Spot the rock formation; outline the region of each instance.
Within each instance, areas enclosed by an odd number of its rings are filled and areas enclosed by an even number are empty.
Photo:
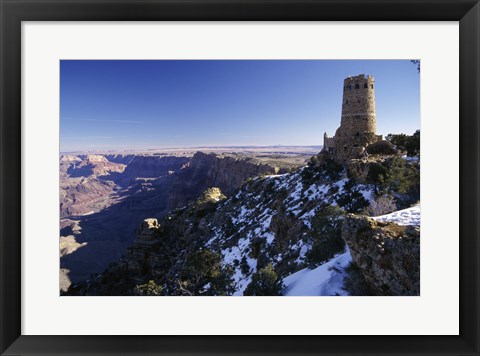
[[[420,295],[420,230],[418,226],[402,226],[392,223],[379,222],[369,217],[349,214],[344,221],[342,228],[342,237],[349,247],[353,262],[360,268],[367,283],[376,295],[407,295],[411,296]]]
[[[393,144],[388,141],[384,140],[381,140],[368,145],[366,149],[369,155],[375,154],[377,155],[381,154],[382,155],[394,155],[398,153],[398,151]]]
[[[85,158],[78,163],[76,161],[68,168],[67,173],[72,177],[81,177],[96,176],[96,177],[109,175],[110,173],[115,172],[120,173],[124,171],[126,166],[124,164],[114,163],[107,160],[104,156],[100,155],[86,155]]]
[[[147,244],[151,244],[159,241],[161,234],[161,229],[157,219],[153,218],[146,218],[143,222],[137,229],[136,233],[136,237],[135,243]]]

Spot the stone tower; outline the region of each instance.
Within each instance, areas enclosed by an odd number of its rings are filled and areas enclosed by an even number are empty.
[[[382,137],[376,135],[375,85],[374,77],[361,74],[353,77],[349,77],[344,80],[341,125],[337,130],[334,138],[329,138],[324,134],[324,146],[327,152],[331,154],[339,162],[354,158],[360,158],[368,145],[382,139]]]

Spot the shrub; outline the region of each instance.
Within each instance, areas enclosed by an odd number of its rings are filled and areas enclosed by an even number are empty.
[[[247,261],[247,259],[245,255],[244,255],[241,260],[240,265],[241,270],[242,274],[247,275],[250,271],[250,267]]]
[[[419,198],[420,188],[420,173],[418,167],[414,164],[407,163],[405,160],[399,157],[394,157],[381,163],[371,163],[367,179],[370,182],[377,186],[377,191],[384,193],[390,193],[407,194],[412,195],[414,200]]]
[[[237,231],[230,216],[227,216],[224,223],[223,228],[224,232],[227,237],[231,236],[237,232]]]
[[[398,149],[407,153],[407,155],[411,156],[420,155],[420,130],[417,130],[413,135],[399,134],[390,134],[386,136],[386,139],[398,148]]]
[[[261,269],[253,274],[251,283],[247,287],[243,295],[250,296],[275,296],[280,295],[284,287],[282,281],[274,270],[272,265],[268,264],[266,267]]]
[[[387,141],[388,141],[394,145],[398,150],[402,151],[406,151],[407,141],[408,141],[408,137],[407,135],[402,133],[403,134],[389,134],[385,137]]]
[[[367,177],[367,181],[371,183],[379,185],[383,183],[385,175],[386,175],[387,171],[387,167],[380,163],[374,162],[369,165],[369,169]]]
[[[277,190],[276,199],[279,203],[283,203],[284,200],[288,197],[289,193],[287,189],[285,188],[281,188],[278,192]]]
[[[319,172],[318,168],[317,168],[313,165],[307,165],[301,172],[300,174],[303,187],[305,189],[309,186],[313,184],[315,181],[316,174]]]
[[[323,165],[322,164],[321,168],[326,175],[332,180],[336,180],[340,179],[342,171],[343,171],[343,165],[336,162],[332,159],[327,159]]]
[[[141,285],[137,285],[134,289],[134,293],[135,295],[144,296],[159,296],[163,294],[163,288],[160,286],[156,284],[154,280],[149,280],[148,283]]]
[[[331,180],[336,180],[340,179],[342,173],[344,168],[342,164],[336,163],[332,158],[327,158],[323,163],[318,166],[311,161],[301,172],[301,176],[302,182],[304,189],[316,182],[325,182],[326,179]]]
[[[320,159],[320,154],[316,155],[315,155],[310,158],[307,163],[307,166],[319,166],[321,162]]]
[[[420,155],[420,130],[417,130],[410,138],[407,142],[406,148],[407,152],[407,155],[411,156]]]
[[[313,241],[312,248],[305,254],[306,262],[312,265],[318,265],[330,259],[339,253],[343,252],[345,247],[345,243],[341,236],[341,227],[343,220],[343,212],[340,208],[329,205],[327,205],[320,209],[312,219],[312,235]]]
[[[353,180],[349,179],[344,185],[344,189],[343,193],[339,194],[336,199],[337,203],[349,213],[357,213],[361,211],[370,204],[369,203],[355,185]]]
[[[205,249],[193,253],[188,256],[186,263],[180,274],[179,286],[185,294],[196,295],[229,295],[235,291],[235,285],[232,277],[234,273],[233,269],[230,265],[224,266],[221,265],[221,257],[218,253]],[[208,288],[204,288],[208,285]]]
[[[373,216],[378,216],[382,215],[387,214],[396,210],[397,208],[394,198],[390,195],[382,195],[371,201],[369,206],[367,210],[368,215]]]
[[[403,159],[399,157],[394,157],[393,159],[389,160],[386,173],[381,184],[386,191],[392,191],[401,194],[405,194],[411,192],[413,193],[417,186],[419,191],[420,178],[419,171],[414,165],[408,163]]]
[[[265,242],[265,240],[264,238],[254,237],[253,239],[252,237],[250,244],[249,243],[250,251],[250,255],[253,259],[257,259]]]
[[[339,189],[340,188],[336,185],[332,185],[329,189],[327,193],[329,195],[333,195],[337,193],[338,193]]]
[[[271,180],[265,185],[263,193],[264,197],[268,197],[272,195],[275,191],[274,186],[275,188],[275,182],[272,180]]]

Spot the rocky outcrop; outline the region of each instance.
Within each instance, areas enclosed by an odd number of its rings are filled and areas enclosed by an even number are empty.
[[[214,204],[222,200],[226,199],[226,197],[218,187],[211,187],[206,190],[197,198],[193,204],[194,204],[196,209],[202,209],[206,206],[211,205],[209,204]]]
[[[81,162],[82,160],[81,158],[73,155],[62,155],[60,158],[60,163],[67,163],[77,162]]]
[[[162,229],[158,222],[158,220],[154,218],[146,218],[143,222],[137,229],[136,233],[136,237],[135,243],[147,244],[151,244],[159,241],[159,239],[161,236]]]
[[[420,295],[420,231],[418,226],[402,226],[392,223],[380,222],[368,217],[349,214],[344,221],[342,228],[342,237],[349,247],[353,262],[359,267],[367,283],[376,295]]]
[[[68,275],[69,271],[68,269],[61,269],[63,268],[59,269],[59,279],[60,291],[62,292],[66,292],[71,285],[71,280],[70,280]]]
[[[365,157],[361,159],[353,159],[349,160],[344,163],[347,171],[348,177],[352,179],[357,183],[363,183],[361,184],[369,183],[369,173],[373,165],[373,169],[377,168],[379,164],[381,165],[389,163],[395,155],[382,155],[371,155],[367,158]]]
[[[371,144],[367,146],[366,150],[367,150],[368,154],[377,154],[388,155],[397,154],[398,152],[394,145],[390,143],[391,142],[384,140],[382,140]]]
[[[74,161],[70,161],[71,164],[67,171],[70,177],[86,177],[93,176],[97,177],[109,175],[111,173],[122,173],[125,169],[126,166],[124,164],[109,162],[104,156],[100,155],[86,155],[80,162]]]
[[[77,242],[74,235],[70,235],[68,236],[60,236],[59,249],[60,247],[60,257],[70,254],[74,252],[78,249],[88,244],[86,242],[80,243]]]
[[[73,253],[79,249],[87,245],[87,242],[78,243],[73,235],[65,236],[60,236],[59,246],[60,258]],[[60,274],[60,290],[64,292],[68,290],[68,289],[71,284],[71,280],[69,276],[70,270],[65,268],[60,268],[59,272]]]
[[[366,183],[370,167],[370,163],[368,162],[363,161],[363,160],[356,159],[354,160],[350,160],[344,163],[347,170],[348,176],[356,182],[359,183]]]

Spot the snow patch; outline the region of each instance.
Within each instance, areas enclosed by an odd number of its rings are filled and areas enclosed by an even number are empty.
[[[391,222],[395,223],[399,225],[413,225],[420,226],[420,204],[419,204],[412,207],[394,212],[384,215],[372,218],[376,220],[384,222]]]
[[[314,269],[306,268],[294,273],[283,279],[285,287],[282,295],[289,296],[345,296],[349,294],[343,288],[343,280],[346,275],[346,269],[352,261],[351,256],[349,251],[335,257],[328,262]]]
[[[406,155],[402,156],[403,159],[408,162],[418,162],[420,159],[420,157],[416,156],[411,157]]]

